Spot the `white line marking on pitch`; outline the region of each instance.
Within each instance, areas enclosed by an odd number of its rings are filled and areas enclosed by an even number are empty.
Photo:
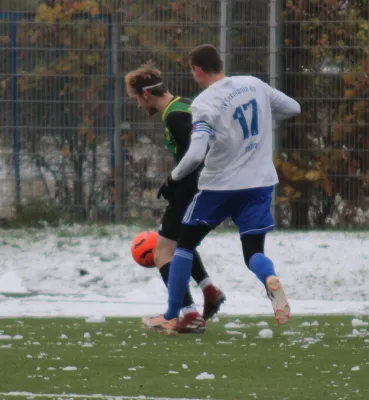
[[[99,399],[122,400],[200,400],[202,399],[179,398],[150,397],[144,396],[145,395],[137,396],[118,396],[110,395],[94,394],[90,395],[72,394],[39,394],[27,392],[9,392],[7,393],[0,393],[0,396],[9,396],[28,397],[53,398],[57,397],[58,399],[69,398],[76,398],[95,399]],[[212,400],[211,398],[206,400]]]

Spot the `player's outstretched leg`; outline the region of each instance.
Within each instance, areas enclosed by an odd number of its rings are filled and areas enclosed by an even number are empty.
[[[179,332],[177,333],[201,333],[201,326],[199,326],[199,332],[194,329],[189,332],[188,326],[198,326],[197,320],[202,318],[195,305],[189,288],[187,288],[183,298],[182,306],[181,310],[183,315],[183,318],[179,320],[179,323],[177,327],[177,321],[167,324],[167,334],[170,334],[173,327]],[[168,287],[169,274],[170,268],[170,261],[172,258],[177,242],[173,240],[165,238],[159,234],[159,237],[155,253],[155,264],[158,266],[160,274],[165,285]],[[159,325],[161,327],[161,322],[160,315],[156,318],[145,317],[141,320],[144,327],[150,330],[157,330]]]
[[[204,296],[203,317],[206,321],[210,319],[219,311],[221,305],[225,302],[226,298],[225,294],[218,288],[214,285],[205,268],[199,253],[195,249],[193,256],[192,277],[197,283],[200,287],[202,291]]]
[[[182,305],[181,311],[184,317],[180,319],[177,325],[177,329],[178,333],[202,333],[203,331],[202,323],[200,324],[197,322],[202,319],[200,313],[198,312],[190,291],[189,286],[185,292],[184,299]],[[170,271],[170,262],[160,268],[160,273],[165,284],[168,288],[169,275]],[[192,327],[192,329],[188,329],[188,327]]]
[[[244,235],[242,238],[242,243],[244,258],[247,266],[258,278],[265,286],[269,299],[271,300],[277,323],[282,325],[290,320],[290,307],[279,277],[276,274],[272,260],[264,255],[264,248],[265,234],[260,235]]]
[[[206,326],[206,321],[200,316],[186,325],[184,320],[179,319],[180,312],[183,298],[191,277],[193,260],[195,249],[201,241],[209,232],[211,227],[183,226],[180,238],[172,260],[169,275],[169,282],[168,286],[169,296],[167,312],[163,315],[151,318],[146,321],[146,327],[149,328],[155,325],[155,329],[166,335],[175,335],[178,333],[201,333],[205,332]]]
[[[169,336],[173,336],[179,333],[203,333],[205,330],[206,324],[204,319],[196,312],[185,315],[183,319],[178,318],[183,304],[183,299],[184,295],[188,289],[188,285],[191,277],[191,273],[193,256],[193,251],[180,248],[177,248],[174,255],[171,265],[169,276],[174,275],[172,274],[173,268],[177,274],[176,280],[173,284],[173,278],[169,285],[169,299],[174,299],[169,314],[161,315],[154,317],[147,317],[142,319],[142,323],[145,328],[149,330],[155,330]],[[174,290],[175,295],[171,296]]]

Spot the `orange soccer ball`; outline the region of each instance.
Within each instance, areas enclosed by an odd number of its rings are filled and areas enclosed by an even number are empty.
[[[133,258],[140,266],[149,268],[151,267],[155,267],[154,254],[158,238],[158,233],[153,231],[145,231],[135,236],[132,242],[131,247],[131,253]]]

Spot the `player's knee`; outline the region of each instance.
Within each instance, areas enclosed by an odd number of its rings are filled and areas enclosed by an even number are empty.
[[[173,254],[168,253],[170,252],[165,252],[161,250],[162,251],[155,251],[154,256],[154,262],[157,267],[160,268],[169,262],[170,262],[173,256]]]
[[[189,250],[194,250],[201,242],[205,236],[209,233],[212,228],[208,226],[202,226],[182,225],[181,233],[178,242],[178,247],[183,248]]]
[[[185,235],[181,236],[178,242],[178,247],[181,248],[193,251],[196,247],[196,245],[192,239],[188,235]]]
[[[162,244],[159,244],[156,248],[154,254],[154,262],[156,266],[160,268],[169,262],[170,262],[173,257],[174,253],[174,249],[173,246],[166,245]]]
[[[155,265],[159,267],[160,268],[163,264],[161,263],[162,257],[162,253],[161,249],[156,248],[154,252],[154,261]]]

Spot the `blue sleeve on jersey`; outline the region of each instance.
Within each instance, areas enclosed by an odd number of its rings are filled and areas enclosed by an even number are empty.
[[[203,134],[211,135],[213,134],[213,130],[206,121],[197,121],[193,123],[193,128],[192,135],[195,135],[200,136]]]

